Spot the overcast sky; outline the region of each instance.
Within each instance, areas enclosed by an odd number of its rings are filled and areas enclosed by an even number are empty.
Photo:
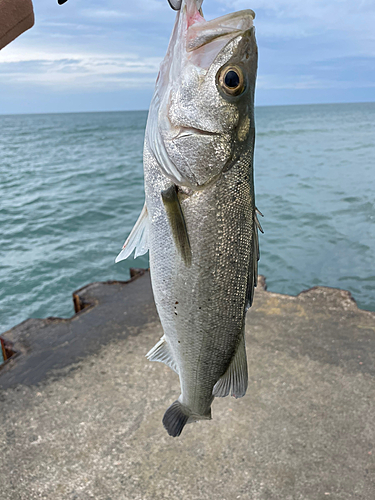
[[[175,16],[166,0],[69,0],[64,6],[58,6],[56,0],[34,0],[36,25],[0,52],[0,113],[45,112],[148,109],[159,64],[165,53]],[[375,101],[375,0],[257,0],[204,0],[203,7],[206,18],[210,19],[236,10],[251,8],[256,12],[255,24],[259,49],[259,67],[256,100],[258,105]]]

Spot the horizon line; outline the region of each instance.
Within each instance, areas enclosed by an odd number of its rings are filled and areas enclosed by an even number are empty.
[[[122,109],[117,110],[101,110],[79,111],[65,111],[61,112],[55,111],[48,112],[22,113],[14,112],[16,113],[0,113],[0,116],[24,116],[37,115],[35,116],[44,115],[73,114],[115,113],[148,112],[149,109]],[[270,105],[266,104],[256,105],[255,108],[280,107],[310,106],[319,106],[340,105],[363,104],[374,104],[375,101],[353,101],[351,102],[342,102],[320,103],[309,103],[287,104],[274,104]]]

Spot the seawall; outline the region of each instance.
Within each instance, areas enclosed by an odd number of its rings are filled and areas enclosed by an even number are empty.
[[[35,499],[157,500],[170,498],[230,500],[234,499],[291,500],[340,499],[373,500],[375,488],[375,313],[359,310],[347,291],[317,286],[294,297],[268,292],[262,278],[246,320],[246,338],[249,368],[249,389],[244,399],[216,399],[213,405],[213,420],[186,426],[180,438],[169,438],[161,423],[164,411],[179,395],[178,377],[163,364],[147,362],[145,354],[163,335],[153,300],[148,271],[141,271],[128,282],[93,283],[72,294],[77,314],[69,319],[28,320],[3,334],[9,353],[15,352],[0,370],[0,498],[8,500]]]

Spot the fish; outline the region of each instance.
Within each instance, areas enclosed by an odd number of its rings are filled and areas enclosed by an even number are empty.
[[[176,11],[176,19],[167,52],[160,68],[146,126],[144,148],[144,169],[145,203],[140,216],[115,262],[129,257],[134,250],[136,256],[149,252],[151,281],[155,302],[164,334],[157,344],[146,355],[149,360],[163,362],[178,374],[182,394],[165,412],[162,422],[170,437],[178,437],[187,423],[211,419],[211,406],[215,398],[231,395],[237,398],[244,397],[249,383],[244,333],[246,312],[252,303],[258,275],[259,246],[258,233],[261,229],[255,204],[253,166],[255,134],[254,101],[258,54],[253,22],[255,15],[252,10],[245,10],[208,21],[203,17],[202,0],[168,0]]]

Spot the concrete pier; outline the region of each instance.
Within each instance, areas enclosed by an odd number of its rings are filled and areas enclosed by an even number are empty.
[[[0,370],[0,500],[30,500],[43,498],[57,500],[156,500],[176,498],[186,500],[324,500],[375,500],[375,313],[359,310],[348,292],[329,288],[313,288],[294,297],[267,292],[262,279],[256,291],[254,303],[247,316],[246,337],[249,368],[249,390],[243,399],[216,399],[213,405],[213,420],[186,426],[180,438],[170,438],[160,423],[165,410],[179,395],[178,377],[164,364],[147,362],[144,354],[161,338],[162,332],[153,301],[148,271],[127,282],[93,283],[74,293],[77,314],[71,319],[28,320],[3,335],[7,346],[17,352]]]

